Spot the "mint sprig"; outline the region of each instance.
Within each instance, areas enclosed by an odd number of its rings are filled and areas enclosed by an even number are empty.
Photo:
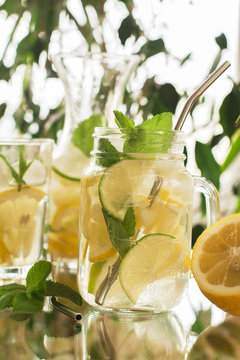
[[[50,262],[44,260],[40,260],[33,265],[29,271],[26,278],[26,286],[14,283],[6,285],[0,286],[0,310],[7,308],[12,308],[13,313],[21,318],[26,318],[43,309],[44,299],[47,296],[53,296],[66,298],[70,300],[74,303],[80,306],[83,303],[80,294],[67,285],[47,279],[52,270],[52,267]]]
[[[19,148],[19,171],[17,172],[9,162],[6,157],[2,154],[0,154],[0,158],[2,158],[4,162],[5,162],[9,169],[18,186],[18,191],[20,191],[23,184],[27,184],[26,183],[23,178],[26,172],[32,164],[33,160],[27,163],[27,162],[24,158],[24,145],[20,145]]]

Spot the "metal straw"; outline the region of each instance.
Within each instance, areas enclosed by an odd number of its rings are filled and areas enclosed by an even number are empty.
[[[222,65],[209,75],[209,76],[192,95],[188,98],[186,103],[180,115],[175,127],[175,130],[181,130],[182,127],[186,118],[194,103],[203,93],[226,69],[231,66],[230,62],[226,61],[222,64]]]
[[[82,315],[81,314],[77,312],[65,305],[57,301],[55,297],[53,295],[51,298],[51,303],[54,309],[68,316],[77,321],[80,321],[82,319]]]

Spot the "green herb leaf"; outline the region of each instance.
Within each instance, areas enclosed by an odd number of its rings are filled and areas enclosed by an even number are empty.
[[[44,260],[40,260],[32,266],[27,275],[26,279],[26,283],[28,291],[28,295],[30,299],[32,295],[32,294],[37,295],[37,294],[44,295],[46,292],[46,280],[49,274],[51,273],[52,267],[50,262]]]
[[[164,112],[160,114],[158,114],[156,115],[151,118],[148,119],[141,124],[136,127],[143,129],[147,129],[161,131],[171,131],[172,129],[172,113],[168,112]]]
[[[135,126],[133,120],[131,120],[121,112],[120,112],[116,110],[114,112],[113,110],[115,117],[115,121],[119,128],[135,128]]]
[[[225,171],[231,164],[240,152],[240,129],[238,129],[234,134],[231,140],[231,147],[221,167],[221,172]]]
[[[27,314],[31,314],[42,310],[44,303],[44,299],[38,300],[40,299],[32,298],[30,299],[28,298],[26,293],[19,293],[14,297],[13,304],[13,312],[18,312]]]
[[[2,154],[0,154],[0,158],[2,158],[8,167],[11,172],[11,173],[13,177],[16,181],[18,184],[19,182],[19,175],[11,165],[8,161],[6,157]]]
[[[127,140],[125,141],[123,151],[129,153],[158,153],[156,152],[166,153],[171,144],[173,139],[172,126],[172,115],[170,112],[166,112],[154,116],[148,119],[133,130],[129,129],[128,131],[125,131]],[[154,138],[154,134],[152,132],[148,132],[148,130],[163,131],[163,134],[156,134],[157,138]]]
[[[196,142],[195,153],[196,162],[198,167],[201,171],[202,176],[206,177],[208,179],[215,185],[217,189],[219,189],[220,181],[220,176],[221,172],[219,164],[216,161],[209,146],[200,142]]]
[[[97,159],[97,164],[106,168],[110,167],[111,166],[121,160],[121,155],[119,151],[112,145],[108,139],[102,138],[99,141],[98,151],[99,151],[101,155]]]
[[[106,125],[106,120],[104,116],[99,114],[97,115],[93,115],[91,116],[87,119],[81,122],[78,126],[74,131],[72,136],[72,140],[73,144],[83,152],[86,156],[90,157],[90,153],[93,149],[93,141],[94,141],[92,136],[94,132],[95,127],[107,126]]]
[[[16,295],[22,292],[25,293],[27,292],[23,290],[14,289],[16,290],[12,290],[7,293],[6,293],[0,297],[0,310],[2,310],[8,307],[12,307],[13,306],[13,302]]]
[[[64,284],[58,282],[54,282],[50,280],[49,280],[47,281],[46,282],[46,294],[44,295],[49,296],[62,297],[70,300],[77,305],[81,306],[82,304],[82,299],[79,293],[70,287]]]
[[[0,286],[0,297],[5,294],[13,290],[26,290],[26,286],[24,285],[19,284],[15,283],[13,283],[9,284]]]
[[[126,254],[129,249],[131,244],[130,240],[130,236],[132,236],[134,232],[133,227],[135,230],[135,218],[132,207],[130,211],[129,208],[124,218],[123,222],[113,217],[106,212],[105,209],[102,209],[107,228],[111,242],[115,249],[117,250],[121,257],[122,257]]]

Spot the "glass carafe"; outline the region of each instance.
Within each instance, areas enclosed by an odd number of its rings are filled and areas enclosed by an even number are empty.
[[[82,170],[90,160],[90,153],[93,147],[92,134],[96,126],[108,126],[113,120],[113,110],[120,106],[125,88],[131,74],[138,62],[138,56],[129,57],[102,53],[88,53],[82,56],[79,51],[68,54],[58,54],[52,57],[53,62],[59,75],[63,82],[65,90],[66,113],[64,127],[54,155],[51,193],[52,203],[49,238],[49,250],[54,264],[60,264],[62,269],[65,265],[75,273],[77,266],[78,236],[80,189],[80,181],[82,174]]]
[[[208,225],[217,220],[219,215],[219,200],[217,191],[211,183],[203,178],[192,176],[184,167],[184,133],[180,131],[171,131],[165,132],[140,128],[119,129],[95,128],[95,144],[91,164],[86,169],[81,180],[81,199],[79,264],[78,285],[83,297],[90,305],[125,311],[167,311],[179,303],[185,293],[188,284],[192,226],[192,213],[194,189],[203,193],[207,201]]]

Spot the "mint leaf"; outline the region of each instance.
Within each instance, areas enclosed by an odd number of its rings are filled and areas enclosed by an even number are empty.
[[[97,159],[97,164],[106,168],[110,167],[111,166],[121,160],[121,155],[119,151],[111,144],[109,140],[104,138],[100,138],[99,140],[98,149],[99,153],[100,151],[100,155]]]
[[[116,110],[114,112],[113,110],[115,117],[115,121],[119,128],[125,128],[123,129],[130,128],[135,128],[135,126],[133,120],[131,120],[121,112],[120,112]]]
[[[50,280],[46,281],[46,291],[45,295],[48,296],[62,297],[70,300],[77,305],[81,306],[82,304],[82,299],[79,293],[67,285],[58,282],[54,282]]]
[[[141,124],[137,126],[137,128],[154,130],[161,131],[171,131],[172,129],[172,113],[168,112],[164,112],[160,114],[158,114],[156,115],[151,118],[148,119]]]
[[[93,149],[93,145],[94,141],[92,136],[94,132],[95,127],[107,126],[106,125],[106,120],[104,116],[100,114],[96,115],[92,115],[87,119],[79,123],[78,127],[74,130],[72,137],[72,143],[83,152],[86,156],[90,157],[90,153]]]
[[[26,289],[24,290],[23,290],[16,289],[12,290],[7,293],[6,293],[0,297],[0,310],[2,310],[8,307],[12,307],[13,305],[14,299],[17,294],[22,293],[26,293]]]
[[[135,229],[136,223],[134,211],[132,207],[129,207],[126,213],[123,221],[123,225],[127,232],[129,236],[133,236],[135,233]]]
[[[38,300],[40,299],[35,299],[31,298],[31,299],[28,298],[26,293],[19,293],[14,297],[13,304],[13,312],[18,312],[27,314],[31,314],[42,310],[44,303],[44,299]]]
[[[18,184],[19,182],[19,175],[11,165],[8,161],[6,157],[2,154],[0,154],[0,158],[2,158],[8,167],[11,172],[11,173],[13,177],[16,181]]]
[[[28,291],[28,297],[31,298],[33,294],[36,295],[40,294],[44,295],[46,291],[46,280],[52,269],[52,266],[50,262],[44,260],[40,260],[32,266],[30,270],[28,272],[26,279],[26,283]]]
[[[31,165],[33,161],[33,160],[28,163],[27,162],[24,158],[23,151],[24,153],[24,145],[21,145],[19,148],[19,179],[18,183],[21,187],[21,184],[25,184],[25,180],[24,182],[23,178],[26,172]]]
[[[117,250],[121,257],[122,257],[126,254],[130,247],[130,237],[132,233],[132,229],[134,225],[135,228],[135,216],[134,219],[134,223],[133,225],[132,218],[132,212],[131,210],[127,211],[123,223],[120,219],[116,219],[107,213],[104,208],[102,210],[107,227],[108,233],[113,246]]]
[[[15,283],[13,283],[9,284],[0,286],[0,297],[5,294],[13,290],[25,290],[26,292],[26,286],[24,285],[19,284]]]

